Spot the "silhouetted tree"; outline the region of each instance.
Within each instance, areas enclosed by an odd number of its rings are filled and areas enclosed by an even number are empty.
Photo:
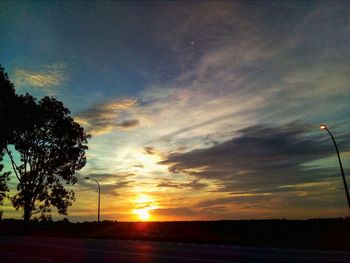
[[[0,204],[2,204],[8,190],[7,184],[8,178],[10,173],[8,172],[1,173],[3,167],[2,161],[3,159],[4,149],[12,135],[16,125],[14,124],[16,123],[13,118],[11,118],[9,113],[13,111],[14,104],[17,104],[17,97],[15,94],[15,90],[13,85],[10,81],[7,75],[3,69],[0,64]],[[0,211],[1,215],[3,213]]]
[[[75,200],[73,191],[65,189],[64,184],[75,184],[77,180],[74,174],[76,170],[82,169],[86,162],[85,153],[87,141],[91,136],[84,132],[84,129],[69,116],[70,112],[60,101],[50,97],[45,97],[37,103],[34,98],[28,95],[20,97],[25,104],[26,119],[27,125],[12,134],[10,142],[18,153],[17,155],[7,146],[5,146],[5,151],[9,157],[14,172],[19,182],[17,186],[18,193],[11,198],[12,203],[16,209],[23,209],[25,222],[29,221],[32,215],[40,213],[45,214],[50,212],[52,206],[57,208],[58,213],[66,215],[68,206]]]
[[[0,204],[2,204],[8,190],[7,183],[9,179],[10,172],[2,172],[4,165],[2,164],[4,152],[7,145],[12,143],[16,133],[18,133],[31,127],[33,127],[31,112],[29,109],[33,109],[35,105],[35,100],[29,94],[23,95],[16,95],[13,83],[9,79],[7,74],[0,64]]]
[[[13,85],[8,78],[8,76],[3,69],[0,64],[0,121],[1,125],[0,132],[0,151],[3,152],[3,150],[7,143],[7,141],[13,129],[13,121],[10,117],[8,113],[10,109],[11,105],[16,98],[14,87]]]

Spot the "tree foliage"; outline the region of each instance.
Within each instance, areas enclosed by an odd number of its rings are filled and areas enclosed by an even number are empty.
[[[3,150],[12,138],[14,133],[19,130],[24,128],[29,122],[28,115],[25,108],[26,103],[31,96],[27,94],[19,96],[15,93],[15,89],[13,83],[9,80],[8,76],[0,64],[0,121],[1,125],[0,134],[0,152],[4,153]]]
[[[10,198],[15,208],[24,210],[24,220],[28,222],[32,215],[40,213],[44,216],[50,211],[51,207],[56,207],[60,214],[67,214],[67,209],[74,200],[74,192],[65,188],[64,183],[70,185],[75,184],[77,180],[74,172],[84,167],[86,161],[85,152],[90,135],[86,134],[83,128],[70,117],[70,111],[57,99],[50,97],[45,97],[39,101],[28,94],[19,96],[15,94],[14,87],[1,67],[0,112],[0,121],[4,124],[0,136],[1,158],[6,152],[12,165],[13,170],[18,182],[17,188],[18,192]],[[8,173],[4,173],[4,176],[0,177],[0,198],[5,196]]]
[[[8,190],[7,184],[9,172],[1,173],[3,166],[2,162],[3,158],[4,150],[14,130],[18,123],[14,119],[10,117],[9,112],[13,111],[13,106],[18,104],[18,98],[15,94],[15,90],[13,85],[10,81],[7,75],[3,69],[0,64],[0,204],[2,204]]]
[[[74,174],[76,170],[82,169],[86,162],[85,153],[87,141],[90,137],[84,131],[84,129],[69,116],[69,110],[59,101],[50,97],[45,97],[37,103],[31,97],[31,103],[27,102],[27,104],[32,106],[27,109],[31,117],[31,127],[16,133],[13,139],[13,146],[20,155],[20,162],[17,161],[14,155],[9,148],[5,150],[11,161],[15,173],[19,182],[17,187],[18,193],[11,198],[13,204],[16,209],[22,208],[24,211],[24,218],[27,222],[33,214],[50,212],[51,206],[55,206],[60,214],[67,214],[67,207],[71,205],[74,200],[74,192],[65,189],[62,183],[71,184],[75,184],[77,180]]]

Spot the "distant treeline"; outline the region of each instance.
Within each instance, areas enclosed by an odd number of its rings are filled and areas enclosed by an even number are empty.
[[[178,242],[213,243],[216,244],[230,244],[248,246],[258,246],[325,249],[350,250],[350,218],[339,218],[335,219],[284,220],[240,220],[208,221],[142,222],[124,222],[104,221],[99,223],[95,222],[71,223],[67,220],[55,222],[32,222],[29,230],[26,230],[26,235],[87,238],[123,239],[157,241]],[[0,235],[22,235],[22,221],[9,219],[0,221]]]

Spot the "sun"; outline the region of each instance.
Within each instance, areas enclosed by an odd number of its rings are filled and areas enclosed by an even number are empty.
[[[152,200],[148,195],[143,194],[139,194],[141,195],[138,195],[135,201],[136,204],[148,204],[152,202],[153,202],[153,198]]]
[[[140,220],[145,221],[149,220],[150,218],[149,208],[145,208],[141,209],[136,209],[132,211],[138,216]]]
[[[132,210],[135,215],[142,221],[146,221],[150,220],[152,216],[151,213],[151,212],[159,207],[156,205],[154,199],[149,196],[145,194],[138,194],[136,197],[135,202],[134,200],[136,208]]]

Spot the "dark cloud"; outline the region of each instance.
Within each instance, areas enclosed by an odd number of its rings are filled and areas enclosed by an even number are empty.
[[[116,126],[124,128],[132,128],[140,125],[139,120],[134,119],[132,120],[126,120],[120,123],[116,124]]]
[[[315,166],[305,166],[305,164],[323,158],[328,157],[335,154],[333,147],[329,145],[329,139],[320,132],[316,135],[310,133],[309,127],[299,123],[292,123],[284,126],[276,127],[261,125],[254,126],[243,129],[238,132],[237,136],[225,142],[213,146],[209,148],[197,150],[185,153],[176,153],[169,155],[167,159],[160,163],[170,165],[169,171],[174,172],[190,173],[201,178],[216,179],[221,183],[219,191],[225,191],[230,192],[241,191],[244,193],[267,193],[288,191],[285,185],[301,184],[307,182],[315,182],[325,180],[334,180],[334,175],[338,172],[333,169],[325,169]],[[344,150],[350,146],[340,138],[338,142],[342,144]]]
[[[207,187],[207,184],[203,183],[199,183],[200,179],[196,179],[188,183],[180,183],[169,181],[164,181],[157,185],[157,187],[164,187],[173,188],[184,189],[201,190]]]
[[[151,146],[145,146],[144,148],[144,152],[151,155],[155,154],[156,150],[155,147]]]

